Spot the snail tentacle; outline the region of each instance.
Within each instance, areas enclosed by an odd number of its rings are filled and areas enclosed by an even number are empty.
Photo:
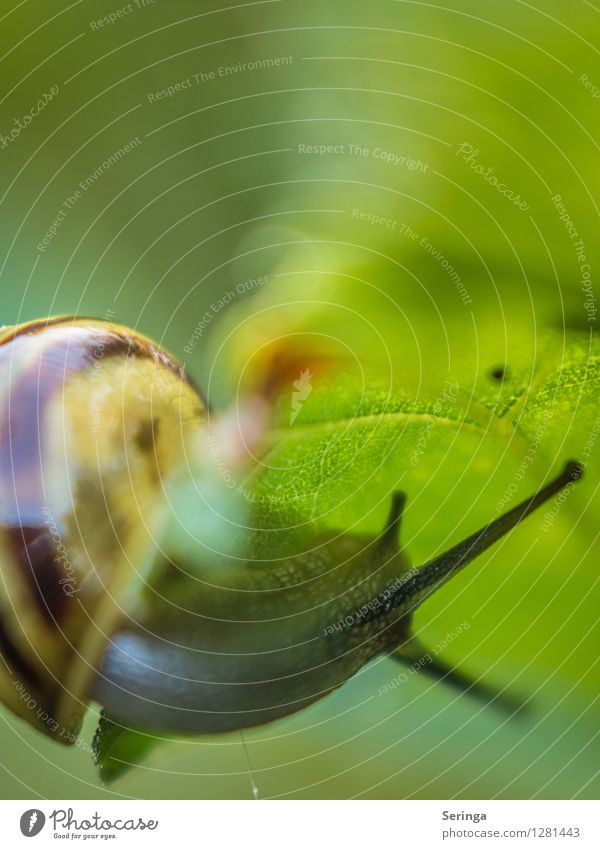
[[[442,659],[436,652],[432,652],[415,637],[411,636],[403,645],[390,654],[390,658],[400,663],[406,668],[419,674],[423,674],[434,680],[447,685],[459,692],[478,699],[484,703],[490,703],[506,711],[511,715],[523,711],[526,707],[525,701],[513,696],[504,690],[498,690],[480,680],[476,679]]]
[[[400,546],[399,542],[400,538],[401,525],[407,499],[407,495],[402,491],[396,491],[392,494],[390,512],[382,533],[377,542],[377,552],[383,556],[387,553],[393,553],[399,550]]]
[[[460,571],[498,541],[550,498],[566,487],[573,484],[583,476],[583,467],[578,462],[570,461],[556,478],[538,492],[461,542],[407,575],[406,578],[394,592],[390,602],[390,609],[398,609],[409,605],[412,611],[427,598]]]

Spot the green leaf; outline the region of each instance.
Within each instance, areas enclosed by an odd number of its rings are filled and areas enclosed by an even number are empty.
[[[495,503],[518,471],[524,457],[530,457],[519,488],[524,496],[546,477],[552,467],[572,458],[598,465],[588,443],[595,424],[600,367],[597,342],[587,343],[574,336],[558,346],[557,334],[548,332],[542,356],[534,363],[513,357],[500,381],[489,370],[481,376],[454,373],[451,380],[440,381],[438,395],[417,396],[368,374],[360,385],[352,374],[315,378],[311,393],[290,425],[292,390],[279,399],[274,425],[259,464],[246,482],[256,503],[261,526],[302,521],[346,528],[359,522],[361,529],[375,529],[381,521],[381,509],[369,519],[368,506],[376,508],[400,485],[425,506],[421,521],[425,524],[461,480],[461,490],[478,492],[475,522],[493,518]]]
[[[160,741],[161,739],[124,726],[111,720],[106,711],[102,711],[99,724],[92,743],[94,762],[98,767],[100,777],[103,783],[109,784],[122,777],[139,764]]]

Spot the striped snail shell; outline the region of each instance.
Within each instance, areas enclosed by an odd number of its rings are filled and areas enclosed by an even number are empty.
[[[135,590],[158,523],[161,486],[182,458],[187,435],[205,419],[205,404],[179,364],[154,343],[134,332],[108,322],[67,318],[55,318],[0,330],[0,654],[0,699],[20,716],[43,731],[67,743],[74,740],[89,699],[91,684],[117,623],[122,619],[126,596]]]
[[[169,480],[185,462],[189,445],[206,438],[206,405],[180,365],[154,343],[135,332],[107,322],[59,317],[0,332],[0,698],[17,715],[61,742],[73,743],[89,701],[97,700],[116,721],[139,728],[202,733],[228,731],[267,722],[305,707],[340,686],[377,653],[390,652],[403,661],[419,662],[428,653],[411,634],[411,616],[416,606],[556,492],[581,476],[581,466],[572,462],[544,489],[419,569],[412,569],[397,540],[406,496],[395,492],[383,530],[371,538],[332,533],[313,541],[305,554],[262,561],[251,553],[228,565],[173,562],[157,549],[156,540],[167,510]],[[473,685],[430,656],[423,669],[473,691]]]

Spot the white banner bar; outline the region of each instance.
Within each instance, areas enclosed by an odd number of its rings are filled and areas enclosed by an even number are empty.
[[[334,849],[365,849],[415,847],[475,846],[546,847],[553,846],[598,849],[600,845],[600,803],[592,801],[257,801],[55,801],[0,801],[0,845],[4,847],[78,844],[82,845],[157,846],[179,849],[183,847],[260,847],[264,849],[307,849],[327,847]]]

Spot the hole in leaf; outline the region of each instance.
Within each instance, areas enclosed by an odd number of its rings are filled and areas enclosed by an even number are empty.
[[[499,382],[507,379],[509,373],[507,366],[497,366],[490,371],[490,377],[494,380]]]

